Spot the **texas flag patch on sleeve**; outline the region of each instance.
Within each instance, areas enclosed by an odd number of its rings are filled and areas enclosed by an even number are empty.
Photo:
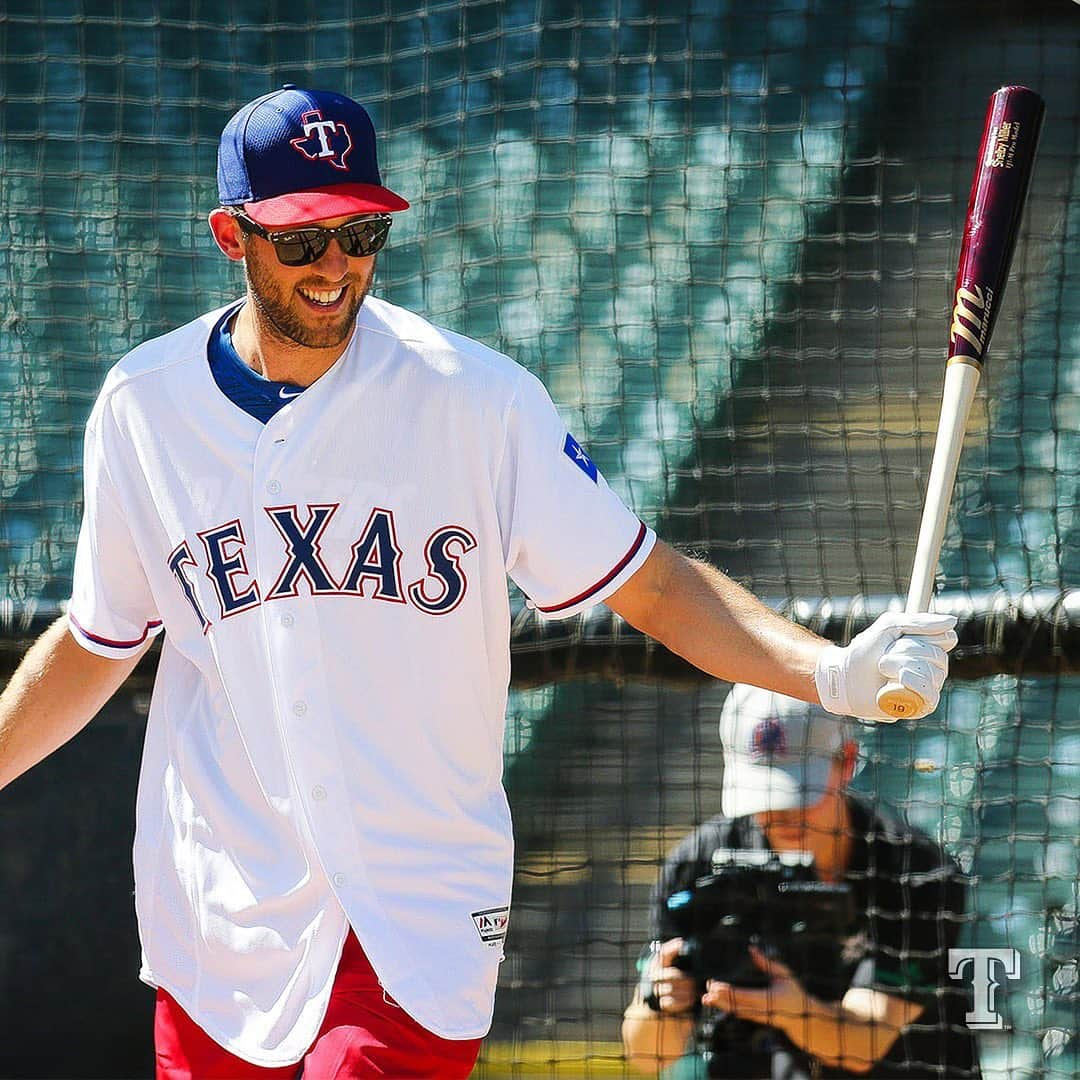
[[[594,484],[598,482],[598,471],[597,467],[574,437],[567,432],[563,450],[566,455]]]

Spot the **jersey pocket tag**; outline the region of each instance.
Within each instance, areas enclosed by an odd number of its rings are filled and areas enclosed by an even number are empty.
[[[494,945],[504,940],[507,932],[509,917],[509,907],[500,907],[475,912],[471,914],[472,919],[481,939],[485,944]]]

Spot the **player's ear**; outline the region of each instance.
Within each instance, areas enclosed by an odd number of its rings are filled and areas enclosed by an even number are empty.
[[[227,258],[238,261],[243,259],[245,255],[242,231],[235,217],[223,208],[219,207],[211,211],[208,217],[209,226],[216,244]]]

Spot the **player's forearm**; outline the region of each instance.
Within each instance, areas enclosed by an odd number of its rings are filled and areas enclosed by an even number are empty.
[[[805,1011],[799,1016],[777,1016],[776,1024],[794,1044],[827,1066],[867,1074],[888,1051],[902,1030],[884,1017],[870,1019],[845,1007],[843,1003],[826,1003],[807,994]]]
[[[633,578],[607,601],[610,606],[630,623],[704,671],[718,678],[763,686],[802,700],[819,701],[813,678],[817,656],[827,642],[779,615],[714,567],[686,557],[659,541],[647,562]]]
[[[693,1031],[693,1019],[688,1015],[667,1015],[655,1012],[638,998],[625,1010],[622,1028],[622,1037],[626,1056],[630,1065],[639,1072],[655,1076],[660,1070],[676,1061],[686,1053]]]
[[[0,789],[65,743],[87,724],[119,687],[134,668],[142,651],[129,660],[109,660],[90,653],[71,638],[66,617],[62,617],[46,630],[25,655],[0,697]]]

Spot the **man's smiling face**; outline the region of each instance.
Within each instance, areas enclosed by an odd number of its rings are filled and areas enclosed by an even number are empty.
[[[247,233],[244,237],[244,264],[249,292],[259,313],[283,341],[307,348],[331,348],[342,344],[352,333],[359,310],[371,286],[377,256],[347,257],[336,239],[332,239],[320,259],[304,266],[291,268],[280,263],[270,241]],[[349,216],[313,223],[325,227],[333,227],[349,221]]]

